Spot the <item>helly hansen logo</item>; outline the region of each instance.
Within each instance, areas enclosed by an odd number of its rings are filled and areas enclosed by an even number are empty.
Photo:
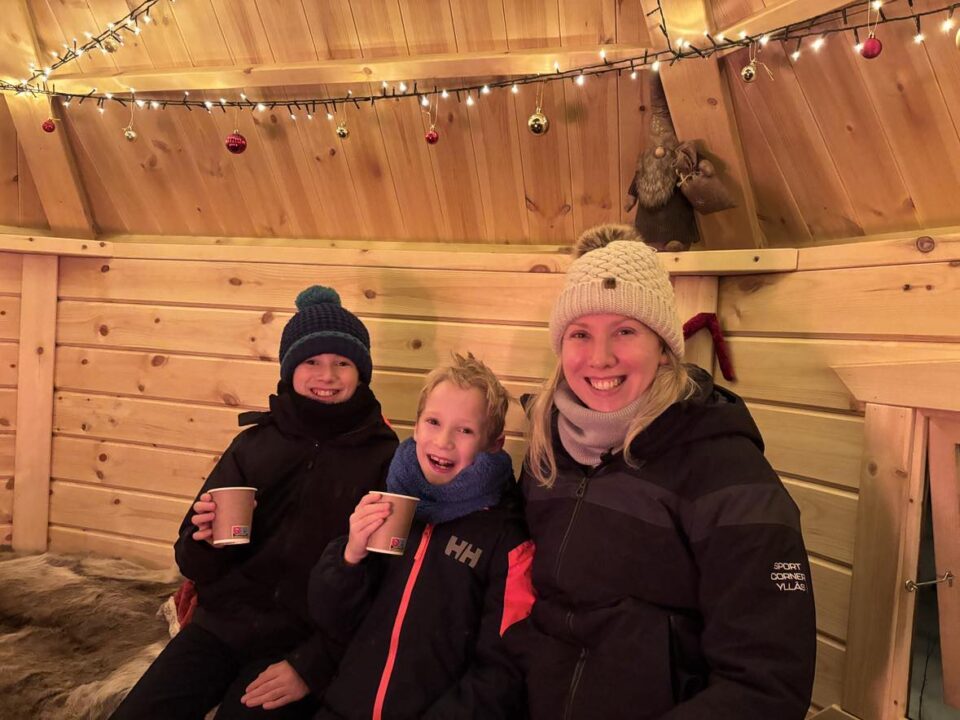
[[[477,563],[482,553],[482,549],[476,548],[464,541],[462,542],[455,536],[451,536],[445,548],[445,555],[453,557],[465,564],[469,564],[471,568],[476,568]]]

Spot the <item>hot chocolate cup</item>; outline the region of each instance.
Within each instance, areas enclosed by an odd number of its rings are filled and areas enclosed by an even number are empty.
[[[213,523],[213,532],[212,543],[216,546],[246,544],[250,542],[252,518],[255,502],[256,488],[248,487],[227,487],[208,490],[216,504],[215,516]]]
[[[395,555],[402,555],[405,550],[410,529],[419,499],[414,497],[380,491],[381,501],[391,504],[391,512],[382,525],[373,532],[368,539],[366,548],[368,551]]]

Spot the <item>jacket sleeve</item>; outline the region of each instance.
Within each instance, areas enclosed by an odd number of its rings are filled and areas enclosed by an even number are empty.
[[[747,716],[788,720],[803,720],[809,708],[816,656],[816,629],[814,603],[809,564],[801,534],[798,509],[763,456],[753,447],[736,446],[714,456],[715,467],[735,468],[736,483],[706,492],[682,510],[682,520],[700,572],[700,603],[703,625],[699,641],[706,672],[706,687],[662,716],[662,720],[731,720]]]
[[[174,546],[176,562],[184,576],[200,584],[218,579],[235,566],[237,562],[249,553],[249,546],[245,545],[215,547],[205,541],[196,541],[191,536],[197,529],[191,520],[194,513],[192,502],[179,528],[179,536]],[[238,458],[238,447],[242,444],[245,434],[241,433],[234,440],[217,463],[195,498],[194,502],[211,488],[249,485]]]
[[[314,628],[313,634],[291,652],[286,658],[315,695],[321,697],[334,677],[339,663],[353,634],[366,614],[382,574],[383,564],[379,556],[370,556],[355,566],[347,565],[342,558],[348,537],[344,536],[330,542],[311,574],[308,590],[308,605]]]
[[[476,644],[472,660],[459,682],[438,699],[422,716],[427,720],[515,720],[526,717],[526,702],[522,672],[509,658],[501,637],[512,624],[530,615],[534,600],[531,575],[534,546],[519,529],[511,527],[501,538],[497,545],[494,559],[489,572]]]

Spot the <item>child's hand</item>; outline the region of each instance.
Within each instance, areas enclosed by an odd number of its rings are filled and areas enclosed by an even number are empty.
[[[246,689],[240,700],[246,707],[255,707],[262,706],[264,710],[270,710],[278,708],[301,699],[309,693],[309,689],[295,669],[285,660],[268,666]]]
[[[205,541],[212,544],[212,524],[215,518],[216,504],[209,493],[203,493],[200,497],[193,505],[194,514],[190,521],[198,528],[192,535],[194,540],[201,541]]]
[[[391,505],[387,502],[381,502],[382,496],[375,492],[368,494],[361,499],[349,520],[350,530],[347,544],[344,553],[344,562],[355,566],[367,556],[366,545],[371,534],[382,525],[384,521],[391,513]]]

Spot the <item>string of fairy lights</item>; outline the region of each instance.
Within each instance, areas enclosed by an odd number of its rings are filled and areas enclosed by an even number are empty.
[[[658,72],[663,65],[748,48],[748,61],[741,69],[741,79],[749,84],[757,80],[761,68],[772,78],[773,74],[761,59],[763,49],[772,41],[782,42],[793,62],[798,62],[806,46],[818,53],[832,36],[853,34],[853,49],[868,61],[880,55],[883,46],[877,34],[880,25],[898,22],[912,22],[916,27],[915,44],[924,43],[923,21],[939,14],[944,16],[938,27],[947,34],[957,26],[954,15],[960,1],[921,11],[915,8],[913,0],[864,0],[753,36],[744,29],[736,37],[712,36],[706,29],[696,41],[683,37],[671,37],[660,1],[647,14],[648,19],[656,16],[656,26],[665,38],[667,48],[626,58],[610,59],[605,48],[599,49],[597,62],[565,69],[555,60],[552,73],[532,73],[484,83],[445,87],[422,81],[382,82],[378,92],[355,94],[351,89],[338,96],[259,100],[240,92],[236,98],[196,99],[185,89],[180,99],[138,97],[134,87],[123,93],[98,92],[94,87],[88,93],[59,92],[50,74],[90,52],[117,53],[124,45],[124,37],[137,36],[154,22],[150,11],[162,0],[146,0],[98,33],[84,33],[87,42],[64,43],[62,51],[49,51],[55,62],[43,68],[31,63],[29,77],[14,81],[0,79],[0,91],[56,98],[64,110],[90,101],[102,115],[111,103],[130,110],[129,121],[122,131],[130,142],[139,137],[134,127],[135,110],[164,110],[174,108],[226,113],[248,111],[256,113],[282,109],[292,122],[302,118],[311,121],[320,114],[335,122],[335,134],[343,140],[351,135],[341,109],[346,105],[374,104],[387,100],[416,99],[422,106],[430,127],[423,138],[430,145],[440,140],[436,121],[440,104],[452,98],[471,107],[495,90],[507,90],[516,95],[524,85],[536,85],[536,111],[528,118],[528,128],[535,136],[548,132],[550,122],[542,110],[543,87],[547,83],[569,81],[581,87],[590,77],[615,73],[637,79],[639,70]],[[241,154],[247,147],[247,139],[236,130],[224,140],[228,151]],[[56,131],[56,118],[49,118],[40,125],[45,132]],[[898,14],[889,13],[895,4],[902,11]],[[960,50],[960,30],[954,40]]]

